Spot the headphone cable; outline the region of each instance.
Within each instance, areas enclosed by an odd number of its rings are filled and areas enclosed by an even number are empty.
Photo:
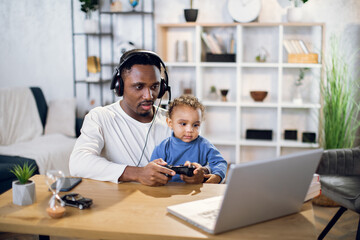
[[[135,166],[138,167],[140,165],[142,158],[144,154],[145,149],[147,145],[148,137],[154,122],[155,122],[155,119],[158,111],[160,107],[162,98],[161,97],[157,108],[154,115],[148,131],[146,137],[145,142],[141,155],[140,159],[137,165]],[[149,162],[147,163],[151,162],[147,159],[145,159]]]

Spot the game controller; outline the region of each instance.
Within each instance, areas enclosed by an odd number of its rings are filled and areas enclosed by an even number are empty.
[[[181,165],[177,166],[167,165],[165,166],[163,166],[170,169],[176,172],[176,174],[183,174],[187,176],[191,177],[195,174],[192,172],[196,169],[195,166],[187,166]]]

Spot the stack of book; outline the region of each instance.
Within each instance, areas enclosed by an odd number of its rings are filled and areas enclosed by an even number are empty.
[[[312,53],[310,49],[304,41],[300,40],[285,40],[284,39],[283,44],[288,54],[288,62],[291,63],[318,63],[318,54]]]
[[[319,196],[321,194],[321,190],[320,177],[318,174],[314,174],[310,185],[306,196],[304,200],[304,202]]]
[[[206,53],[206,61],[211,62],[235,62],[236,60],[234,52],[235,52],[235,42],[232,36],[228,43],[225,43],[220,37],[213,34],[209,34],[205,32],[202,32],[201,35],[203,41],[209,52]]]

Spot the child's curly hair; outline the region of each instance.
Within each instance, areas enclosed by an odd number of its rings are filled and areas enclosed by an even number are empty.
[[[183,105],[184,106],[188,106],[196,110],[200,108],[202,120],[205,110],[205,109],[204,105],[200,103],[198,99],[194,96],[190,95],[181,95],[180,97],[176,98],[170,103],[168,108],[167,117],[171,118],[174,108],[177,106]]]

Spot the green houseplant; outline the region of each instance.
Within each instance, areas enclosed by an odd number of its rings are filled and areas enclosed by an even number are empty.
[[[306,3],[308,0],[290,0],[288,1],[292,2],[293,6],[296,7],[301,7],[301,5]]]
[[[86,14],[86,18],[89,19],[91,18],[91,14],[92,12],[97,10],[98,6],[98,0],[79,0],[81,3],[81,11],[82,11]]]
[[[309,68],[300,68],[299,72],[299,76],[298,77],[295,81],[295,89],[293,97],[293,103],[300,104],[302,104],[303,103],[301,90],[300,88],[303,83],[304,78],[305,76],[305,72],[309,70]]]
[[[345,55],[340,48],[340,40],[333,35],[330,40],[330,52],[326,60],[326,78],[321,87],[323,100],[321,124],[322,131],[321,140],[322,147],[325,149],[348,148],[353,147],[356,138],[356,134],[360,126],[358,119],[360,107],[356,100],[359,89],[359,85],[351,76],[348,62],[353,58],[345,56]]]
[[[81,11],[85,13],[84,28],[84,32],[90,34],[99,32],[98,31],[98,22],[95,20],[91,19],[92,12],[96,11],[98,7],[98,0],[79,0],[81,3]]]
[[[32,165],[29,165],[26,161],[22,166],[20,165],[16,165],[9,171],[11,172],[15,175],[18,180],[12,182],[13,196],[13,203],[17,205],[29,205],[35,202],[35,196],[36,198],[35,189],[35,183],[29,179],[34,173],[36,170],[36,166]]]

